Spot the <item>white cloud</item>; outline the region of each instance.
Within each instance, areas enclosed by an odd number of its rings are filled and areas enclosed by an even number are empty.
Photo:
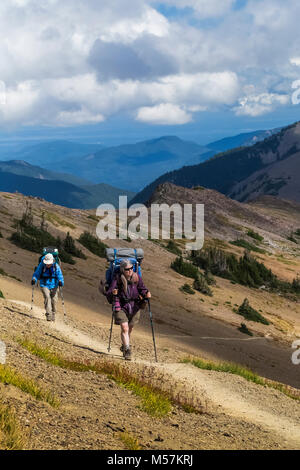
[[[250,95],[241,99],[239,106],[235,108],[236,115],[248,115],[254,117],[270,112],[278,106],[288,104],[290,97],[287,95],[282,95],[271,93],[264,93],[257,95]]]
[[[168,4],[176,7],[182,9],[187,7],[191,8],[196,11],[198,17],[204,18],[219,17],[230,11],[232,6],[235,2],[235,0],[164,0],[163,4]],[[158,0],[154,0],[153,3],[162,3]]]
[[[293,0],[287,0],[286,4],[286,8],[283,8],[282,2],[279,0],[264,0],[263,6],[258,0],[249,0],[246,9],[247,14],[251,14],[254,20],[254,24],[259,27],[276,30],[284,28],[290,21],[291,15],[297,3]]]
[[[175,16],[170,20],[153,8],[159,3],[152,0],[100,0],[43,0],[2,0],[0,4],[0,80],[6,84],[6,101],[0,107],[0,124],[34,125],[62,125],[100,122],[110,116],[122,112],[147,122],[167,122],[166,110],[173,108],[175,121],[184,123],[193,118],[193,114],[205,110],[217,110],[225,106],[238,114],[257,116],[287,104],[292,82],[300,78],[297,68],[300,64],[300,42],[298,20],[300,13],[300,3],[295,0],[264,0],[248,0],[247,5],[238,11],[232,10],[233,0],[167,0],[163,2],[180,8],[191,7],[188,21]],[[205,30],[188,22],[193,14],[195,19],[220,17],[218,21],[208,21]]]
[[[151,9],[146,9],[142,14],[139,20],[133,19],[121,19],[112,24],[110,28],[100,35],[101,39],[108,42],[115,41],[121,41],[126,43],[130,43],[140,37],[141,35],[148,34],[161,38],[167,36],[169,32],[169,24],[166,18],[155,10]]]
[[[105,119],[103,115],[99,114],[94,114],[87,110],[82,109],[77,111],[62,111],[58,113],[57,120],[57,124],[60,126],[70,126],[84,124],[92,124],[101,122]]]
[[[40,92],[33,82],[25,82],[19,83],[16,87],[7,89],[5,86],[4,94],[5,100],[4,104],[0,107],[0,122],[11,124],[19,123],[23,121],[24,116],[29,116],[27,115],[32,113],[30,112],[35,109],[39,102],[40,96]]]
[[[297,66],[300,66],[300,57],[294,57],[290,59],[290,63]]]
[[[163,103],[157,106],[149,107],[143,107],[139,109],[136,118],[139,121],[148,123],[152,124],[171,125],[180,125],[188,123],[192,120],[192,116],[178,106],[170,103]]]

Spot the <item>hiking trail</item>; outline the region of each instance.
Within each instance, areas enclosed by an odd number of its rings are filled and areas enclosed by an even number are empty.
[[[133,363],[154,367],[166,373],[177,381],[183,382],[192,388],[208,403],[208,407],[220,413],[226,414],[260,426],[267,432],[271,432],[277,435],[280,442],[285,441],[291,448],[300,449],[300,412],[299,401],[293,400],[285,396],[281,392],[249,382],[241,377],[232,374],[198,369],[192,365],[180,363],[158,363],[147,361],[134,357]],[[57,315],[56,322],[46,322],[43,309],[34,305],[30,315],[35,318],[45,322],[50,330],[57,332],[76,346],[90,349],[96,352],[120,359],[122,355],[117,347],[112,345],[110,355],[107,351],[107,343],[96,339],[74,327],[68,324],[68,317],[64,320],[63,315]],[[16,304],[30,309],[31,304],[24,301],[10,300]]]

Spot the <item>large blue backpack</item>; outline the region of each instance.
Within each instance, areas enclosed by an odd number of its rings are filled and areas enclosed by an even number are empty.
[[[52,277],[57,277],[56,269],[57,263],[60,267],[60,261],[58,249],[54,247],[44,247],[41,255],[39,258],[38,263],[39,265],[47,254],[52,254],[52,255],[54,259],[54,266],[53,271],[54,269],[54,276]],[[43,265],[41,276],[42,277],[44,277],[44,274],[47,268],[46,265]],[[37,268],[37,265],[34,269],[35,272]]]
[[[60,261],[58,249],[54,247],[44,247],[43,250],[42,254],[39,259],[39,263],[42,261],[47,254],[52,254],[55,262],[60,265]]]
[[[142,249],[118,248],[106,248],[106,257],[110,264],[106,272],[106,277],[105,281],[108,286],[110,285],[113,279],[120,271],[120,265],[122,260],[125,259],[131,262],[133,266],[133,271],[137,273],[140,276],[142,276],[141,263],[144,257],[144,253]]]
[[[112,281],[120,272],[120,264],[123,259],[129,260],[132,263],[134,272],[135,272],[140,276],[142,276],[141,263],[144,257],[144,252],[141,248],[136,249],[126,248],[106,248],[106,258],[109,263],[109,267],[106,271],[105,278],[105,282],[101,281],[100,282],[99,290],[106,296],[109,303],[112,303],[112,298],[106,295],[106,293],[110,286]]]

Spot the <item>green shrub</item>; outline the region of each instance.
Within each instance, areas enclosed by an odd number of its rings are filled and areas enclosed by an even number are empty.
[[[268,325],[270,324],[267,319],[263,317],[260,313],[250,306],[249,302],[247,298],[245,298],[243,302],[240,306],[237,311],[237,313],[241,315],[246,319],[252,321],[259,322],[263,324]]]
[[[290,293],[300,293],[300,280],[295,279],[292,284],[285,281],[279,280],[275,274],[262,263],[258,262],[247,250],[244,255],[239,258],[232,254],[227,253],[214,247],[210,247],[199,251],[193,251],[190,258],[195,265],[202,269],[209,271],[214,275],[222,277],[229,280],[233,283],[238,283],[250,287],[257,288],[263,285],[270,290],[285,294]]]
[[[105,248],[107,248],[107,245],[106,245],[91,234],[87,231],[86,231],[82,234],[81,234],[78,240],[82,245],[86,247],[89,251],[98,256],[102,258],[106,258],[106,253]]]
[[[297,274],[297,277],[293,279],[292,284],[292,288],[294,292],[299,293],[300,293],[300,278]]]
[[[0,291],[0,298],[4,298],[3,299],[5,298],[1,290]]]
[[[216,282],[210,270],[206,269],[208,270],[205,270],[204,275],[206,281],[208,285],[216,285]]]
[[[173,269],[180,274],[190,278],[197,279],[198,273],[198,268],[191,263],[190,262],[186,262],[183,260],[182,256],[181,256],[175,259],[171,264],[171,268]]]
[[[253,251],[261,253],[265,253],[265,250],[262,249],[250,243],[243,239],[238,239],[234,241],[230,241],[231,244],[237,246],[244,248],[250,251]]]
[[[97,222],[99,222],[99,217],[98,217],[94,215],[88,215],[88,218],[93,220]]]
[[[198,275],[193,284],[194,289],[206,295],[213,296],[212,290],[210,288],[204,276],[200,273],[198,273]]]
[[[69,232],[68,232],[62,244],[64,251],[65,251],[69,254],[82,259],[88,259],[80,249],[76,248],[75,244],[75,240],[71,237]]]
[[[75,262],[70,254],[65,251],[64,244],[59,237],[56,238],[43,228],[38,228],[33,225],[33,218],[31,212],[31,207],[27,203],[26,209],[21,219],[16,221],[15,226],[18,230],[11,235],[10,239],[16,246],[29,251],[41,254],[44,247],[49,246],[54,246],[58,248],[61,261],[70,264],[75,264]]]
[[[195,292],[191,287],[190,285],[186,283],[187,284],[185,284],[178,289],[187,294],[195,294]]]
[[[298,244],[298,240],[294,238],[294,235],[292,231],[289,236],[287,238],[288,240],[293,242],[297,244]]]
[[[244,323],[241,323],[241,325],[238,329],[240,332],[246,334],[250,336],[253,336],[253,334],[247,327]]]
[[[251,237],[260,242],[264,240],[264,237],[263,237],[256,232],[252,231],[254,230],[249,229],[247,233],[248,236]]]
[[[166,249],[172,253],[176,255],[180,256],[182,253],[180,249],[173,240],[169,240],[167,246],[166,244]]]

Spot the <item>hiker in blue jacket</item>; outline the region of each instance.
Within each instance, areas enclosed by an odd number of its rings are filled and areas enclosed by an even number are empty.
[[[55,321],[55,317],[57,300],[57,291],[58,287],[62,287],[64,284],[64,280],[62,272],[60,267],[58,263],[56,263],[52,254],[48,252],[42,259],[39,265],[36,269],[33,275],[31,283],[34,286],[39,279],[40,285],[44,298],[44,303],[46,311],[46,317],[47,321]]]

